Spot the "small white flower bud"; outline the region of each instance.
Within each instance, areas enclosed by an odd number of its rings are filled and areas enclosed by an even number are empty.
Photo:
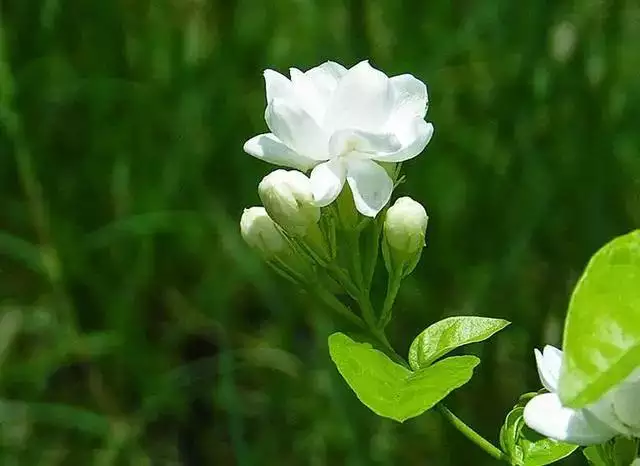
[[[313,266],[306,257],[289,239],[286,234],[269,216],[263,207],[252,207],[244,210],[240,223],[241,235],[248,245],[260,252],[265,260],[276,272],[297,284],[303,284],[310,283],[315,275]]]
[[[276,224],[269,216],[263,207],[252,207],[244,210],[240,222],[241,235],[249,246],[258,250],[266,257],[271,257],[286,250],[289,246],[283,233]]]
[[[383,257],[392,282],[399,286],[399,281],[411,273],[420,259],[425,242],[425,238],[428,219],[427,213],[422,205],[408,197],[401,197],[388,210],[386,214],[383,229],[384,234],[382,246]]]
[[[267,175],[260,183],[258,187],[259,195],[269,215],[291,236],[303,238],[312,226],[316,225],[320,218],[320,208],[314,204],[310,181],[303,173],[294,170],[290,171],[279,169]]]
[[[391,248],[407,255],[413,255],[421,251],[425,244],[425,238],[428,219],[427,213],[422,205],[408,197],[400,197],[387,211],[384,223],[384,230],[385,240]]]

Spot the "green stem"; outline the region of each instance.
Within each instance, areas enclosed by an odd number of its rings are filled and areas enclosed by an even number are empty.
[[[379,254],[380,239],[382,227],[382,215],[380,217],[372,221],[370,226],[370,230],[365,229],[365,237],[366,239],[365,248],[367,256],[364,259],[364,275],[366,289],[371,289]]]
[[[359,293],[358,289],[355,284],[354,285],[347,273],[344,272],[338,265],[332,264],[328,269],[331,275],[343,288],[352,299],[358,302]]]
[[[410,366],[406,360],[401,356],[397,353],[388,340],[383,330],[377,329],[371,329],[372,334],[383,346],[388,352],[388,355],[393,359],[399,364],[408,369],[410,369]]]
[[[350,249],[349,254],[351,258],[352,275],[357,287],[365,293],[364,277],[362,269],[359,238],[360,234],[359,231],[349,235],[349,245]]]
[[[438,404],[437,406],[439,410],[443,415],[454,427],[471,441],[490,455],[495,458],[502,461],[508,462],[507,456],[500,450],[465,423],[453,413],[448,408],[442,404]]]
[[[366,329],[367,328],[364,322],[346,306],[330,293],[320,287],[313,290],[314,294],[329,308],[333,310],[338,314],[345,318],[355,325],[362,329]]]
[[[387,288],[387,292],[378,324],[379,329],[383,329],[387,326],[391,319],[393,306],[400,288],[402,280],[402,274],[400,271],[396,271],[393,276],[389,276]]]
[[[368,293],[362,292],[357,300],[361,310],[364,320],[371,331],[376,337],[381,333],[377,331],[376,322],[375,312],[371,303]],[[384,335],[384,333],[381,334]]]
[[[375,312],[367,292],[362,292],[356,300],[360,307],[362,315],[370,333],[373,338],[380,343],[390,357],[400,364],[407,368],[410,368],[406,360],[398,354],[388,340],[384,331],[384,329],[378,328],[376,324]]]

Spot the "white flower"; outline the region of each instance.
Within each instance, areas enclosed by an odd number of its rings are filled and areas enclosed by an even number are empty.
[[[356,207],[363,215],[374,217],[389,201],[393,188],[393,181],[379,162],[401,162],[415,157],[425,148],[433,133],[433,126],[425,121],[428,98],[426,86],[413,76],[406,74],[389,78],[384,73],[371,67],[367,61],[363,61],[348,70],[335,62],[327,62],[304,73],[294,67],[290,71],[291,80],[272,70],[265,70],[267,104],[265,119],[271,132],[253,137],[245,143],[244,150],[251,155],[274,164],[296,168],[304,171],[312,169],[310,176],[315,202],[320,206],[326,206],[335,200],[347,181],[353,194]]]
[[[299,171],[278,169],[264,177],[258,187],[259,195],[268,214],[287,232],[293,236],[304,237],[311,226],[318,223],[320,216],[320,208],[313,203],[313,197],[309,178]]]
[[[385,217],[384,226],[385,239],[390,247],[403,253],[408,255],[412,255],[422,250],[425,244],[425,239],[428,217],[425,209],[421,204],[408,197],[402,197],[397,199],[393,205],[388,210]]]
[[[536,349],[535,354],[539,375],[544,386],[550,393],[535,396],[525,407],[524,414],[525,423],[531,428],[543,435],[556,440],[579,445],[602,444],[617,435],[640,435],[640,372],[637,371],[624,382],[607,393],[597,402],[583,409],[575,410],[563,406],[557,394],[558,383],[562,365],[563,353],[555,347],[546,346],[543,353]]]

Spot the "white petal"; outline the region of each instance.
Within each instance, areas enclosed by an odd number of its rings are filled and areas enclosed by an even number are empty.
[[[549,391],[554,393],[557,391],[561,368],[563,355],[562,351],[550,345],[546,345],[543,350],[543,353],[536,349],[534,351],[539,377],[544,387]]]
[[[313,82],[321,97],[327,105],[340,80],[347,72],[347,69],[343,66],[330,60],[320,65],[307,71],[305,75],[309,77]]]
[[[640,383],[628,380],[623,383],[613,388],[604,395],[595,403],[587,407],[588,411],[615,430],[624,435],[636,436],[640,434]]]
[[[281,74],[271,69],[267,69],[263,73],[265,81],[267,104],[276,98],[286,100],[293,99],[293,85],[291,81]]]
[[[402,119],[407,121],[415,118],[419,118],[423,119],[425,117],[428,103],[428,96],[426,84],[409,74],[405,74],[390,78],[390,83],[393,90],[394,102],[392,114],[392,118]]]
[[[265,119],[270,130],[274,134],[289,147],[309,158],[317,160],[326,160],[328,156],[328,138],[325,133],[308,113],[298,105],[293,102],[276,98],[268,104],[265,114]]]
[[[617,390],[614,396],[613,406],[615,414],[622,423],[629,428],[628,435],[640,436],[640,382],[634,382],[621,385]]]
[[[318,124],[321,124],[325,114],[328,103],[322,96],[314,83],[308,75],[295,68],[291,68],[290,73],[296,96],[297,101],[307,113],[313,117]]]
[[[329,141],[329,152],[332,156],[336,156],[354,151],[367,154],[385,154],[397,152],[402,146],[394,134],[384,133],[379,134],[355,129],[345,129],[334,132]]]
[[[616,390],[615,388],[604,395],[596,402],[586,407],[585,409],[602,422],[621,433],[628,433],[628,429],[617,416],[614,406],[614,394]]]
[[[547,394],[539,395],[528,402],[524,410],[524,421],[530,428],[545,436],[560,441],[580,445],[587,445],[603,443],[616,435],[614,431],[583,410],[575,410],[563,407],[558,396],[552,392]]]
[[[376,163],[370,160],[349,157],[347,160],[347,181],[352,191],[356,208],[362,214],[369,217],[375,217],[384,207],[389,202],[393,189],[393,182],[385,169]]]
[[[403,133],[399,132],[395,133],[402,144],[402,147],[394,153],[382,154],[372,157],[375,160],[382,162],[402,162],[414,158],[422,152],[433,136],[434,128],[432,124],[428,123],[421,119],[414,119],[403,131]]]
[[[323,126],[331,132],[337,129],[353,128],[371,131],[380,130],[389,118],[392,106],[392,94],[389,79],[385,74],[371,67],[367,61],[363,61],[349,70],[340,81],[332,97],[325,117]]]
[[[336,158],[324,163],[317,165],[310,174],[311,188],[313,192],[314,202],[321,207],[325,206],[333,202],[339,195],[343,187],[345,180],[345,166],[341,159]]]
[[[288,147],[274,135],[270,133],[266,133],[253,137],[245,143],[243,148],[245,152],[257,158],[273,164],[278,165],[295,168],[305,171],[317,164],[317,161],[304,156],[295,152]]]

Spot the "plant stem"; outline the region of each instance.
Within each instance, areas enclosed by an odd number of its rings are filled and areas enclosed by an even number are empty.
[[[367,292],[361,292],[357,300],[360,306],[363,318],[366,323],[371,331],[375,336],[379,336],[377,331],[376,322],[375,312]]]
[[[329,267],[329,271],[331,275],[343,288],[351,298],[358,302],[359,292],[357,288],[353,283],[347,273],[344,272],[340,267],[333,264]]]
[[[507,456],[490,442],[484,438],[448,409],[447,407],[442,404],[438,404],[437,407],[443,415],[454,427],[471,441],[490,455],[495,458],[502,461],[508,462]]]
[[[378,324],[379,329],[384,329],[391,319],[393,306],[400,288],[402,280],[402,275],[401,271],[396,271],[394,274],[389,276],[387,288],[387,292]]]
[[[368,290],[365,289],[364,277],[362,267],[360,249],[360,232],[353,232],[349,237],[349,243],[350,249],[349,253],[351,258],[351,263],[353,278],[356,282],[356,286],[364,293],[368,294]]]
[[[314,291],[316,295],[326,306],[345,318],[360,328],[365,329],[367,328],[364,322],[346,306],[330,293],[318,286]]]
[[[367,289],[371,289],[379,254],[380,240],[382,225],[382,215],[372,221],[369,227],[369,232],[365,228],[366,241],[365,245],[366,255],[364,258],[364,262],[363,266],[365,283],[364,284]]]

